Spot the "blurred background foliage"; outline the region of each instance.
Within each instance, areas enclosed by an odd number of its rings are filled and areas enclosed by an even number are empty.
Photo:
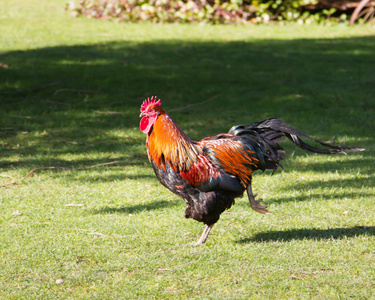
[[[67,3],[67,8],[73,17],[82,16],[101,19],[114,19],[127,22],[138,22],[145,21],[158,23],[173,22],[186,23],[195,22],[205,24],[230,24],[249,23],[296,22],[302,24],[316,23],[320,24],[333,23],[349,23],[350,16],[361,1],[357,0],[239,0],[205,0],[201,1],[193,0],[74,0]],[[375,3],[369,1],[366,5],[374,9]],[[358,22],[364,19],[359,16]],[[372,19],[374,14],[367,16]]]

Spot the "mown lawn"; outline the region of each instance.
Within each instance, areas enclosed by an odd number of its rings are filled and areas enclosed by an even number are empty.
[[[375,179],[374,174],[375,144],[375,27],[317,26],[221,26],[132,24],[71,18],[64,10],[65,0],[1,1],[0,26],[0,203],[0,299],[181,299],[375,299]],[[158,95],[172,117],[193,139],[226,131],[234,124],[249,123],[276,116],[317,139],[366,148],[366,152],[352,153],[347,156],[321,156],[306,153],[287,142],[283,143],[290,156],[283,162],[284,172],[255,174],[254,189],[269,207],[273,215],[261,215],[250,209],[246,196],[223,215],[202,247],[190,246],[199,238],[204,224],[182,218],[185,204],[159,184],[147,159],[144,135],[138,130],[140,105],[144,97]]]

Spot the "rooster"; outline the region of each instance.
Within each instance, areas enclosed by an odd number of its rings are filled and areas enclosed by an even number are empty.
[[[261,204],[262,199],[256,200],[251,187],[253,172],[257,170],[275,170],[282,167],[279,161],[285,157],[285,151],[278,143],[285,137],[301,148],[312,152],[324,154],[347,154],[343,151],[363,151],[363,148],[345,148],[317,141],[291,127],[280,119],[269,119],[250,125],[235,125],[228,132],[194,141],[187,136],[173,121],[161,107],[161,100],[154,97],[145,100],[141,106],[141,113],[140,130],[147,135],[146,143],[148,156],[157,177],[163,185],[186,202],[185,218],[192,218],[197,221],[203,222],[206,226],[196,245],[202,245],[206,240],[210,231],[223,212],[234,204],[234,199],[242,196],[246,189],[251,208],[260,213],[270,214],[266,206]],[[316,148],[302,141],[300,137],[314,141],[330,149]]]

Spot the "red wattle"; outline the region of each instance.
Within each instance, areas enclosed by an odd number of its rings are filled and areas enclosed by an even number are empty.
[[[158,117],[157,115],[152,115],[150,116],[146,116],[141,119],[140,125],[140,129],[143,133],[148,134],[151,130],[151,129]]]
[[[148,128],[149,126],[149,122],[148,117],[143,117],[140,122],[140,129],[143,133],[147,134],[150,128]]]

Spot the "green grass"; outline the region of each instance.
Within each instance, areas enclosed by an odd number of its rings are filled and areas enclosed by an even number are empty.
[[[375,259],[374,150],[375,136],[374,66],[375,27],[317,26],[224,26],[125,24],[70,18],[64,10],[65,1],[2,1],[0,52],[0,184],[0,265],[0,299],[181,299],[375,299]],[[193,139],[228,130],[232,125],[258,121],[270,117],[279,117],[306,133],[324,141],[333,141],[350,146],[366,147],[366,151],[345,156],[323,156],[307,154],[287,143],[283,143],[290,156],[283,162],[285,172],[256,174],[254,188],[274,214],[265,216],[251,210],[246,197],[237,200],[236,205],[222,215],[205,245],[196,248],[189,244],[198,240],[204,224],[182,218],[185,204],[159,184],[147,159],[144,136],[138,129],[140,104],[144,98],[156,94],[161,98],[167,110],[202,103],[187,109],[171,112],[172,117]]]

